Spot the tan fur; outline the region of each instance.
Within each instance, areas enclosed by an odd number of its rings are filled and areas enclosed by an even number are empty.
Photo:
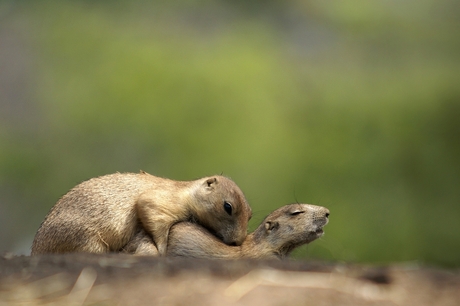
[[[240,245],[247,235],[247,224],[252,212],[242,192],[234,182],[223,176],[207,177],[193,181],[176,181],[153,176],[142,171],[138,174],[130,173],[117,173],[99,177],[83,182],[72,189],[59,200],[46,217],[37,232],[32,245],[32,254],[78,252],[104,253],[116,251],[125,246],[132,238],[141,225],[154,240],[160,254],[165,254],[170,226],[180,221],[193,220],[217,235],[226,243]],[[231,215],[223,207],[225,201],[232,204]]]
[[[171,228],[168,243],[167,256],[179,256],[199,258],[235,259],[244,258],[264,259],[275,258],[282,259],[289,255],[294,248],[309,243],[323,235],[322,229],[328,222],[329,210],[323,207],[305,204],[290,204],[282,207],[269,214],[254,232],[249,234],[241,246],[229,246],[224,244],[218,239],[201,226],[187,222],[178,223]],[[151,238],[140,228],[138,232],[122,251],[139,255],[156,255]]]

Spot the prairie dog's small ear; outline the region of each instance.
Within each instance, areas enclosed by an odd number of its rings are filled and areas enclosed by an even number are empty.
[[[217,183],[217,178],[214,177],[206,179],[205,183],[204,184],[206,189],[210,189],[209,190],[214,188]]]
[[[266,232],[271,232],[273,230],[277,229],[279,227],[279,223],[275,221],[274,222],[272,221],[267,221],[266,223],[265,221],[265,226]]]

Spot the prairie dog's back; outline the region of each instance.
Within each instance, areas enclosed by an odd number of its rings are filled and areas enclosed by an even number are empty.
[[[116,173],[91,179],[83,182],[73,188],[60,199],[50,211],[41,225],[35,237],[32,247],[32,254],[43,253],[54,253],[71,252],[75,250],[90,252],[102,252],[116,250],[129,240],[136,223],[135,202],[139,194],[148,189],[157,188],[159,183],[165,180],[143,173],[138,174],[130,173]],[[113,237],[122,237],[120,241]],[[91,243],[96,240],[100,241]]]

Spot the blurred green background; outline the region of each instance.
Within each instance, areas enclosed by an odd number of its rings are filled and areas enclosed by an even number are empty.
[[[331,210],[330,222],[322,239],[296,250],[295,257],[354,262],[381,263],[406,261],[450,267],[460,267],[460,18],[460,3],[454,0],[353,1],[239,1],[164,1],[0,1],[0,252],[28,253],[35,232],[48,211],[61,196],[78,183],[89,178],[115,172],[137,172],[141,169],[156,175],[183,181],[220,173],[230,177],[241,187],[255,212],[250,225],[251,231],[274,209],[296,201],[326,206]]]

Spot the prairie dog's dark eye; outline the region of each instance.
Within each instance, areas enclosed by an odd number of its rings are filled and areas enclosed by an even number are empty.
[[[298,210],[290,212],[290,215],[298,215],[302,213],[304,213],[304,211]]]
[[[228,214],[229,215],[231,216],[232,214],[232,206],[229,202],[225,201],[224,204],[224,208],[225,210]]]

